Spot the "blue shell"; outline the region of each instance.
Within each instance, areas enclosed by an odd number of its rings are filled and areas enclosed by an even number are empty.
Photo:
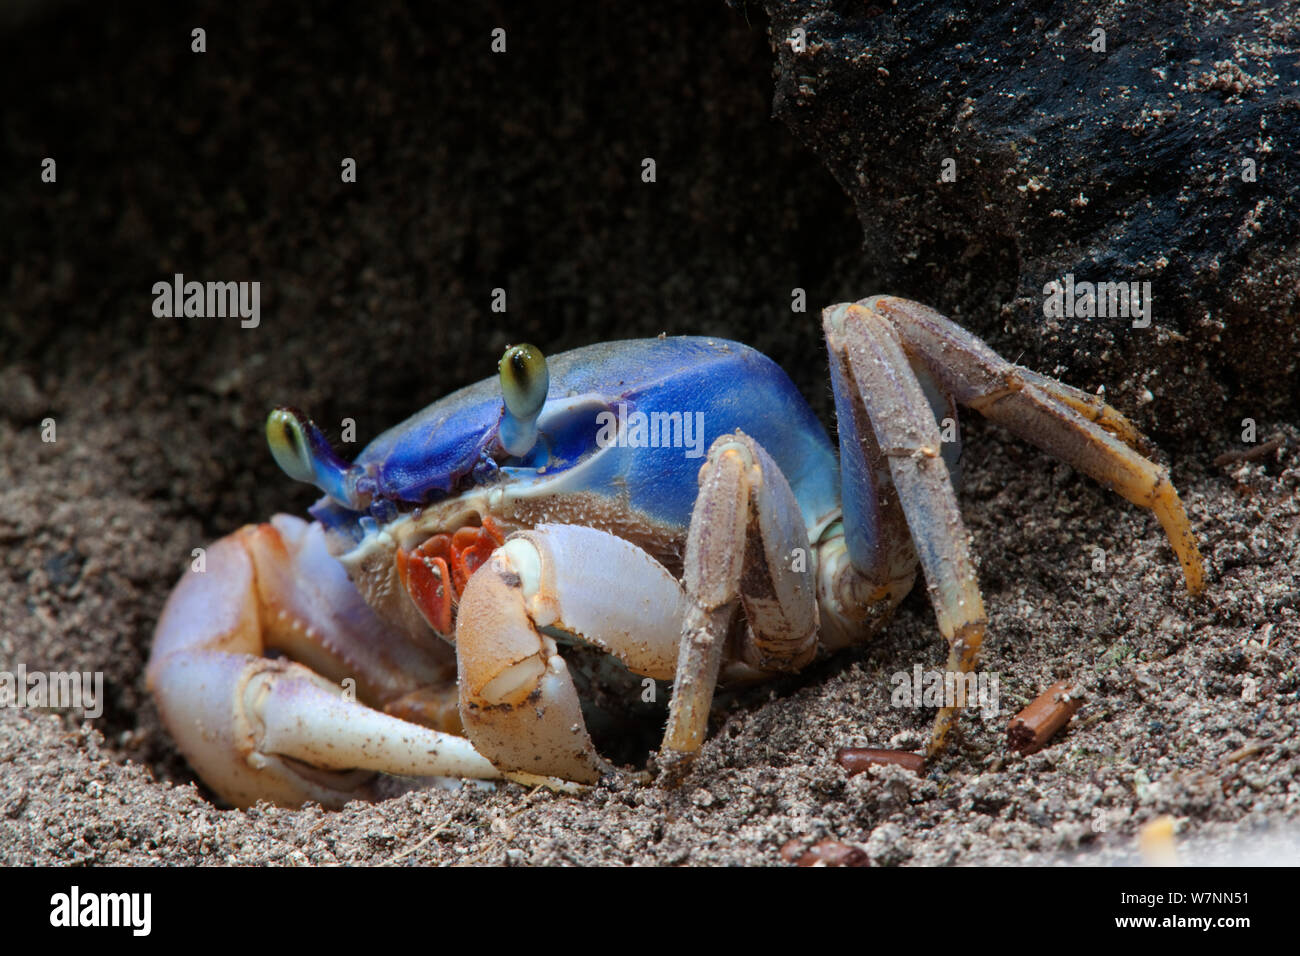
[[[541,439],[526,458],[490,459],[503,409],[499,381],[495,376],[454,392],[377,437],[356,459],[376,482],[377,498],[410,505],[427,504],[474,486],[502,482],[554,482],[567,471],[582,465],[582,490],[626,498],[630,506],[653,519],[686,531],[698,488],[698,472],[704,461],[695,448],[597,446],[598,414],[605,411],[631,418],[637,413],[702,413],[704,435],[697,448],[705,454],[716,436],[740,429],[760,442],[781,468],[796,496],[807,525],[812,528],[839,506],[837,457],[824,429],[784,371],[766,356],[737,342],[699,337],[668,337],[595,344],[548,358],[549,395],[538,422]],[[361,539],[360,515],[324,498],[311,508],[313,515],[330,529]]]

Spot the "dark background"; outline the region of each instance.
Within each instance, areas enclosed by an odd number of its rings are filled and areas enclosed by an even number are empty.
[[[1228,826],[1282,816],[1299,757],[1287,733],[1296,702],[1296,433],[1286,388],[1240,386],[1253,354],[1266,383],[1287,367],[1295,313],[1268,311],[1241,356],[1219,351],[1203,328],[1186,352],[1174,340],[1116,339],[1116,362],[1035,331],[1033,302],[1010,308],[1040,238],[970,211],[999,204],[1003,183],[970,201],[928,190],[929,169],[901,150],[963,102],[936,79],[940,108],[916,114],[909,50],[944,52],[967,9],[927,4],[872,14],[850,3],[808,5],[830,44],[808,72],[770,39],[763,10],[694,0],[636,8],[624,3],[472,4],[150,3],[18,5],[1,33],[0,201],[0,666],[104,671],[107,713],[89,728],[72,715],[0,712],[0,860],[8,862],[382,862],[420,844],[405,862],[501,859],[507,845],[526,862],[773,862],[791,835],[862,841],[875,862],[1019,860],[1094,840],[1114,848],[1153,813]],[[1000,760],[1000,728],[969,722],[939,779],[846,780],[831,756],[841,744],[886,746],[899,731],[923,734],[930,716],[888,708],[889,673],[944,657],[922,587],[878,640],[720,711],[696,772],[684,788],[563,798],[501,793],[420,794],[344,811],[218,813],[187,786],[194,778],[159,725],[142,677],[158,612],[194,548],[281,509],[301,513],[316,494],[279,473],[262,436],[266,411],[286,401],[305,409],[337,439],[342,418],[356,419],[358,445],[450,390],[491,374],[504,344],[527,339],[550,352],[615,337],[697,332],[743,340],[776,358],[832,428],[820,307],[885,290],[939,303],[1007,355],[1089,390],[1105,383],[1159,440],[1197,528],[1211,574],[1210,597],[1195,607],[1180,595],[1178,569],[1153,520],[1047,458],[968,417],[964,504],[990,618],[987,666],[1004,673],[1004,706],[1018,708],[1056,678],[1099,674],[1099,704],[1062,748],[969,781]],[[152,286],[179,271],[191,280],[261,281],[261,327],[246,331],[233,319],[155,319]],[[800,138],[826,156],[839,118],[850,151],[863,119],[891,121],[893,153],[858,150],[836,167],[850,198]],[[1220,468],[1211,461],[1240,444],[1242,410],[1287,441],[1269,460]],[[905,267],[879,250],[948,249],[968,227],[972,250],[994,250],[943,275],[922,258]],[[1267,769],[1219,771],[1227,756],[1251,740],[1271,741]],[[888,56],[896,86],[849,83],[857,66],[879,75],[871,56]],[[794,135],[772,114],[819,108]],[[1128,672],[1138,660],[1167,690],[1155,695]],[[1133,790],[1135,766],[1165,788],[1154,797]],[[1246,675],[1260,683],[1261,707],[1239,702]],[[1089,826],[1098,807],[1114,817],[1110,839]],[[506,27],[508,54],[490,54],[490,30]],[[58,184],[39,182],[43,157],[58,160]],[[806,289],[809,313],[790,313],[791,288]],[[508,290],[508,314],[490,312],[492,288]],[[340,182],[341,159],[357,159],[358,183]],[[207,29],[207,53],[190,52],[192,27]],[[1089,571],[1095,547],[1109,556],[1106,576]],[[640,182],[645,156],[656,158],[658,182]],[[57,423],[57,442],[39,440],[47,416]],[[867,251],[856,211],[873,227]],[[1156,400],[1135,406],[1145,380]]]

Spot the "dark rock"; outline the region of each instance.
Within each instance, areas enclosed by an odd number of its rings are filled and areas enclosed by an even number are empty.
[[[859,2],[766,0],[778,66],[775,112],[820,156],[855,202],[865,233],[865,254],[882,269],[887,290],[929,301],[1024,364],[1088,389],[1105,384],[1116,404],[1156,431],[1181,433],[1294,411],[1300,391],[1299,151],[1300,7],[1251,2],[1225,10],[1179,4],[1077,4],[1066,0],[995,8],[973,3],[872,4]],[[1071,273],[1079,281],[1150,281],[1153,295],[1152,326],[1134,329],[1128,319],[1044,318],[1044,285]],[[956,182],[940,182],[944,159],[956,160]],[[1095,27],[1105,29],[1105,53],[1091,50]],[[1245,160],[1255,161],[1256,182],[1242,181]],[[797,50],[796,28],[805,31],[805,50]]]

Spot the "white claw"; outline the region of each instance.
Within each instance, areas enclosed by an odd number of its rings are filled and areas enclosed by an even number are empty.
[[[467,739],[400,720],[346,698],[340,689],[303,668],[293,667],[306,674],[262,673],[248,683],[244,693],[246,708],[263,729],[258,752],[290,757],[322,769],[339,770],[359,768],[406,776],[438,776],[492,779],[501,777],[489,761],[476,752]]]
[[[163,721],[194,769],[219,796],[240,807],[263,799],[293,807],[311,799],[332,807],[369,794],[365,786],[375,771],[401,775],[498,779],[501,774],[464,739],[413,724],[370,708],[307,667],[284,658],[265,658],[268,634],[280,627],[280,642],[309,653],[325,639],[370,640],[365,649],[373,654],[383,627],[352,593],[337,590],[347,582],[339,568],[323,565],[319,530],[295,519],[278,517],[273,524],[247,528],[209,546],[205,572],[187,572],[171,595],[158,626],[147,676]],[[289,607],[309,608],[301,618],[285,613]],[[294,573],[307,570],[306,581]]]
[[[553,777],[590,784],[615,768],[599,756],[587,732],[574,682],[551,637],[539,628],[555,628],[621,659],[631,672],[659,679],[672,679],[685,606],[679,584],[658,562],[630,542],[593,528],[564,525],[542,525],[512,537],[471,579],[461,599],[456,633],[462,718],[474,746],[513,779],[550,785]]]

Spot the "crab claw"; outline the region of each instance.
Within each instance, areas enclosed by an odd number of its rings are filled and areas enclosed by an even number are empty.
[[[412,776],[496,778],[501,775],[462,737],[402,720],[355,699],[400,708],[423,688],[450,684],[449,661],[411,646],[383,624],[361,600],[340,565],[327,553],[320,527],[279,515],[269,524],[246,527],[208,547],[203,570],[188,570],[173,592],[159,622],[147,677],[165,725],[195,770],[223,799],[242,807],[263,799],[292,807],[311,799],[329,807],[369,795],[367,787],[375,772]],[[353,678],[354,694],[322,675]]]
[[[541,525],[511,536],[470,580],[461,600],[456,635],[461,715],[474,746],[513,780],[553,784],[554,779],[595,784],[603,774],[619,771],[598,754],[586,728],[574,682],[554,637],[594,646],[619,658],[630,672],[658,680],[673,679],[686,603],[679,584],[660,563],[632,543],[597,529],[570,525]]]

